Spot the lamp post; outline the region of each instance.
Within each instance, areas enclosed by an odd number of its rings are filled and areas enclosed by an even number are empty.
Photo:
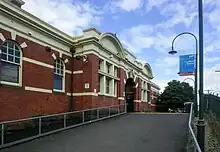
[[[169,54],[173,55],[177,53],[178,52],[174,50],[174,43],[177,38],[182,35],[190,35],[194,37],[196,44],[196,59],[195,63],[196,62],[194,74],[195,74],[194,89],[195,98],[194,101],[194,113],[196,118],[198,114],[198,109],[197,98],[197,94],[198,82],[197,84],[198,80],[197,78],[198,72],[198,40],[195,35],[189,32],[184,32],[179,34],[173,39],[172,44],[171,51],[169,51]]]
[[[201,149],[204,152],[205,136],[205,130],[204,113],[204,102],[203,85],[203,58],[204,54],[203,47],[203,0],[198,0],[198,5],[199,23],[199,83],[199,97],[200,101],[199,108],[199,118],[197,126],[197,139]]]

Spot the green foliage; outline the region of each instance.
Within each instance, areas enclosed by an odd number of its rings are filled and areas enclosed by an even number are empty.
[[[168,86],[166,87],[165,88],[164,92],[159,96],[158,100],[158,104],[167,104],[171,105],[176,104],[183,104],[185,102],[189,102],[193,100],[194,96],[193,92],[193,88],[187,83],[186,82],[182,82],[175,80],[171,80],[173,81],[168,82]]]

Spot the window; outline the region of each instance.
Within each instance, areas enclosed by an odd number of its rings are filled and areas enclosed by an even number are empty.
[[[116,67],[114,67],[114,76],[117,77],[118,77],[118,68]]]
[[[99,73],[98,82],[98,92],[102,91],[101,90],[101,75]]]
[[[99,65],[98,69],[102,71],[103,71],[103,60],[101,59],[99,59]]]
[[[118,83],[115,79],[114,81],[114,95],[117,96],[117,89]]]
[[[5,41],[2,45],[0,49],[1,49],[2,53],[1,54],[1,70],[0,74],[1,74],[0,80],[3,82],[15,83],[19,83],[19,75],[21,71],[20,72],[21,64],[21,55],[20,46],[18,46],[15,42],[11,41]]]
[[[57,91],[64,91],[64,65],[62,60],[60,59],[56,59],[54,62],[54,90]]]
[[[98,92],[102,94],[104,94],[104,85],[105,87],[104,82],[104,75],[99,74],[99,78],[98,87],[99,91]]]
[[[110,83],[111,79],[107,77],[106,78],[106,94],[110,94],[110,88],[111,90]]]
[[[142,80],[141,83],[142,84],[141,89],[141,100],[145,102],[149,101],[148,100],[147,88],[147,84],[146,86],[147,82]]]
[[[144,91],[144,100],[145,102],[147,98],[147,94],[145,89]]]
[[[103,95],[112,96],[117,96],[117,93],[118,81],[116,77],[118,77],[118,68],[112,64],[104,60],[100,59],[99,60],[99,80],[98,84],[99,94]]]
[[[111,64],[106,62],[106,70],[108,71],[105,71],[109,74],[111,74],[111,67],[112,65]]]

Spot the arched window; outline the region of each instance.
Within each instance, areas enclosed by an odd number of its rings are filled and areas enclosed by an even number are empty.
[[[64,80],[64,75],[65,77],[64,72],[64,64],[62,60],[61,59],[58,59],[54,60],[54,90],[57,91],[64,91],[64,85],[65,87]]]
[[[21,62],[21,51],[20,46],[16,43],[12,41],[7,40],[1,45],[0,50],[1,48],[1,57],[0,76],[1,76],[0,79],[1,83],[7,82],[12,83],[19,83],[20,77],[19,79],[20,74]]]

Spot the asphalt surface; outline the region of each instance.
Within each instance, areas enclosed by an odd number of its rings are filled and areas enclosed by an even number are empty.
[[[186,145],[186,141],[188,114],[128,114],[102,121],[79,127],[68,130],[55,134],[47,136],[25,143],[12,147],[5,149],[0,150],[0,151],[5,152],[183,152]]]

